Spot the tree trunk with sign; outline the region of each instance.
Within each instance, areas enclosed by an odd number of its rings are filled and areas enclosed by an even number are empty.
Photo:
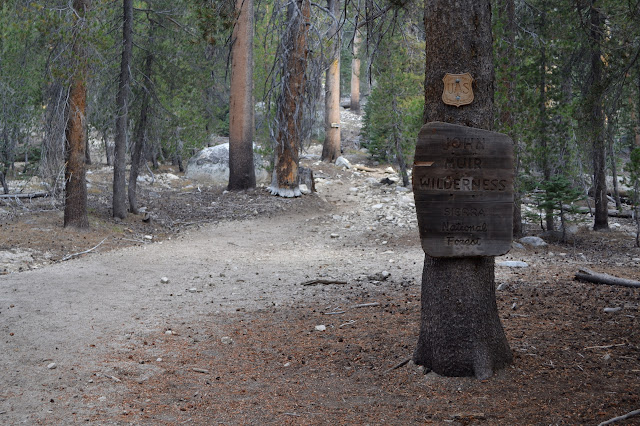
[[[426,255],[424,265],[422,283],[421,329],[413,361],[439,374],[450,376],[475,376],[480,379],[486,378],[512,361],[512,355],[499,318],[495,295],[494,256],[456,257],[433,257]],[[425,93],[425,122],[443,122],[490,130],[493,122],[494,69],[492,51],[491,8],[489,0],[462,0],[454,4],[444,0],[425,2],[426,52]],[[473,78],[473,103],[459,107],[443,103],[444,77],[446,73],[457,74],[469,73]]]

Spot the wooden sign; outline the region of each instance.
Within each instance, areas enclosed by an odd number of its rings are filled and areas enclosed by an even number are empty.
[[[443,102],[448,105],[452,105],[458,107],[472,103],[474,99],[473,86],[473,78],[469,73],[459,74],[453,74],[447,73],[443,79],[444,87],[442,97]]]
[[[438,122],[425,124],[419,133],[413,168],[413,187],[420,235],[423,249],[430,257],[499,256],[509,251],[512,239],[513,217],[513,142],[507,135],[468,127]]]

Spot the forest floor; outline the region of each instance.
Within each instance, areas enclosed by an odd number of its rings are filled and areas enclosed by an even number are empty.
[[[60,200],[0,201],[0,424],[330,424],[504,424],[595,424],[640,408],[640,290],[575,281],[575,271],[584,266],[624,278],[640,279],[640,250],[633,247],[631,220],[613,218],[610,232],[592,232],[585,223],[568,243],[552,242],[543,248],[520,247],[497,259],[496,276],[498,310],[515,359],[512,365],[485,381],[425,374],[412,363],[392,369],[413,354],[419,329],[422,254],[411,193],[379,180],[398,177],[385,165],[374,166],[365,155],[354,150],[347,156],[354,163],[368,164],[375,172],[346,170],[318,162],[313,153],[303,160],[316,173],[318,193],[291,200],[272,197],[263,189],[238,193],[200,186],[168,168],[157,174],[155,182],[140,185],[140,197],[150,219],[133,215],[122,221],[110,219],[110,170],[96,165],[89,175],[90,231],[63,230]],[[503,260],[525,261],[529,267],[516,269],[500,265]],[[532,224],[527,234],[540,233]],[[637,416],[625,424],[639,424]]]

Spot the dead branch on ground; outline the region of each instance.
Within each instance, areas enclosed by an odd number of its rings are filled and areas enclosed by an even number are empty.
[[[608,274],[600,273],[595,272],[586,268],[582,268],[575,275],[577,279],[598,284],[602,284],[622,286],[636,288],[640,288],[640,281],[631,280],[629,279],[619,278]]]

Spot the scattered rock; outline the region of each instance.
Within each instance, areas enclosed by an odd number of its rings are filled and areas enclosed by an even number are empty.
[[[511,268],[526,268],[530,266],[525,262],[521,261],[503,261],[501,262],[497,262],[497,265],[500,266]]]
[[[162,277],[160,280],[162,284],[166,284],[169,283],[169,278],[167,277]]]
[[[608,308],[604,308],[604,312],[607,313],[614,313],[618,312],[622,310],[622,307],[606,307]]]
[[[547,246],[547,244],[542,238],[533,236],[528,236],[521,238],[519,241],[523,244],[528,245],[534,247],[540,247]]]
[[[306,184],[300,184],[299,186],[300,192],[304,195],[308,195],[312,193],[311,191]]]
[[[326,330],[326,326],[324,325],[317,325],[316,327],[315,325],[315,330],[318,331],[324,331]]]
[[[57,368],[57,364],[52,362],[53,363],[48,364],[47,367],[49,369],[55,369]]]
[[[221,343],[228,345],[232,344],[233,343],[233,339],[231,337],[225,336],[221,338]]]
[[[351,168],[351,164],[350,163],[347,159],[342,156],[341,156],[336,159],[335,164],[337,167],[341,167],[349,169]]]

